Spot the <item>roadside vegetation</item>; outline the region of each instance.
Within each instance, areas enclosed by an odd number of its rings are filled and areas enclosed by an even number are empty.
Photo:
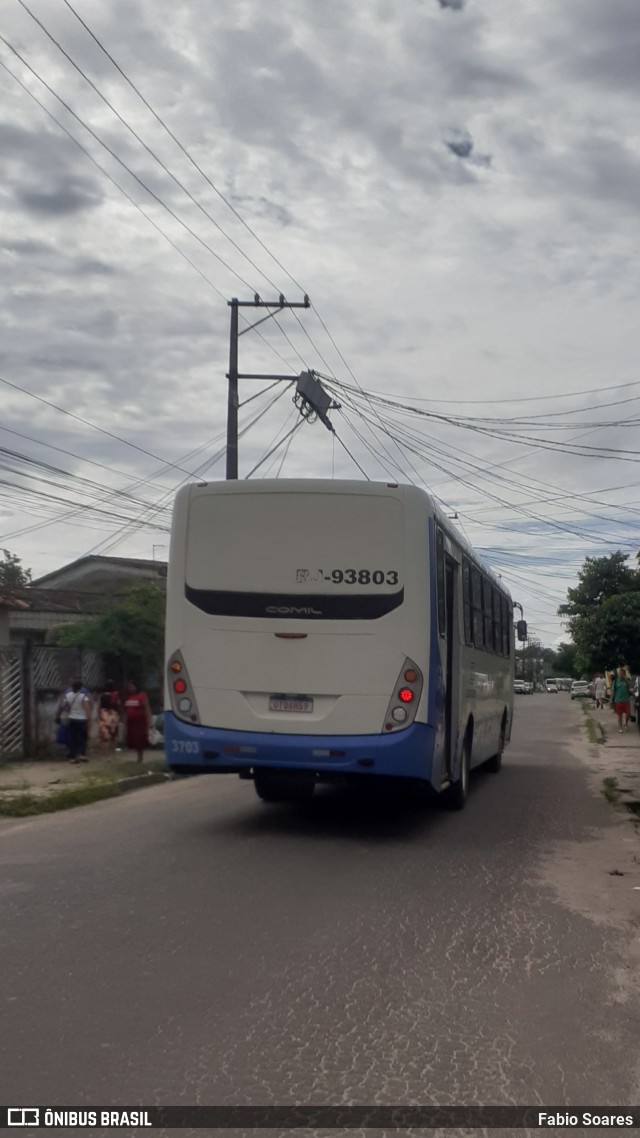
[[[158,775],[166,776],[166,763],[159,759],[141,767],[131,762],[116,762],[97,772],[78,772],[78,778],[63,785],[35,789],[24,779],[18,779],[13,783],[5,783],[0,790],[0,816],[17,818],[55,812],[118,796],[126,791],[129,785],[144,785],[148,781],[150,785],[158,780]],[[15,764],[16,775],[20,774],[20,764]]]
[[[606,743],[607,737],[606,731],[602,723],[591,715],[591,711],[586,702],[581,702],[582,711],[585,718],[585,727],[589,741],[594,744],[602,744]]]
[[[621,793],[617,777],[605,777],[603,780],[603,786],[602,793],[609,803],[614,804],[618,802]]]
[[[35,794],[27,789],[16,794],[11,790],[0,795],[0,816],[18,818],[54,812],[117,796],[122,792],[117,780],[107,780],[97,779],[57,789],[46,794]]]
[[[578,576],[578,585],[567,590],[567,600],[558,610],[559,615],[565,617],[573,643],[574,657],[574,675],[591,675],[624,664],[634,673],[640,672],[640,569],[637,563],[629,566],[629,557],[620,550],[601,557],[587,557]]]

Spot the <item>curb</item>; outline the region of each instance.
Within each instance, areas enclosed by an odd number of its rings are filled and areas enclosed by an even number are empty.
[[[115,784],[119,789],[121,793],[125,793],[140,788],[171,781],[171,772],[149,772],[117,780]]]

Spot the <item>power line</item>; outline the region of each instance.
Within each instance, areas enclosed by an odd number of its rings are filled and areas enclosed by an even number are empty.
[[[604,388],[600,387],[573,392],[556,393],[531,397],[521,397],[494,399],[468,400],[456,398],[450,399],[434,399],[426,397],[411,396],[417,402],[425,402],[433,404],[453,404],[457,406],[466,405],[479,405],[514,404],[538,401],[546,401],[558,399],[566,399],[588,394],[603,394]],[[632,381],[621,384],[616,384],[613,390],[619,390],[631,387],[640,386],[640,381]],[[394,393],[382,392],[374,390],[371,395],[378,396],[394,397]]]
[[[264,457],[259,460],[245,477],[248,480],[262,464],[291,436],[304,424],[304,419],[300,419],[289,432],[280,439],[267,453]]]
[[[255,231],[200,166],[188,150],[146,98],[109,51],[105,47],[83,18],[78,13],[68,0],[63,0],[67,7],[82,25],[100,49],[166,132],[193,166],[238,220],[298,289],[302,292],[306,291],[272,252]]]
[[[148,146],[137,132],[118,111],[100,89],[88,76],[47,28],[43,22],[33,13],[24,0],[17,1],[49,39],[53,43],[85,81],[152,158],[156,161],[177,186],[182,190],[203,214],[235,248],[241,255],[276,291],[280,291],[277,286],[244,251],[195,197],[191,192],[172,172],[158,155]],[[243,284],[247,283],[237,272],[236,274]]]
[[[194,230],[152,189],[135,172],[107,143],[103,141],[94,129],[74,111],[71,107],[24,58],[18,51],[4,36],[0,35],[0,39],[5,45],[60,103],[67,111],[111,156],[151,197],[201,245],[233,275],[237,277],[250,291],[255,291],[253,287],[216,252],[209,243]]]
[[[128,534],[132,528],[138,528],[149,520],[143,517],[151,511],[163,508],[165,500],[176,491],[174,489],[160,498],[154,506],[148,508],[140,514],[138,518],[128,522],[117,531],[115,537],[104,539],[88,551],[86,555],[93,553],[102,546],[106,550],[115,548]],[[243,436],[269,411],[283,394],[285,390],[281,390],[244,426],[239,435]],[[226,455],[226,444],[215,455],[208,458],[197,471],[189,475],[190,478],[203,476],[205,471]],[[175,489],[184,484],[188,479],[183,479]]]
[[[39,395],[0,376],[0,382],[13,389],[32,398],[57,411],[105,435],[151,458],[186,474],[191,474],[178,465],[164,459],[143,447],[128,440],[124,439],[112,432],[59,406]]]
[[[6,64],[1,58],[0,65],[5,71],[64,133],[71,141],[111,183],[160,235],[194,270],[200,277],[226,304],[228,298],[199,267],[124,188],[96,159],[89,151]],[[0,35],[0,41],[4,42],[44,86],[66,107],[66,105],[27,62],[18,54],[9,42]],[[278,350],[261,332],[257,330],[256,335],[285,365],[289,366],[288,361]],[[277,325],[279,330],[305,368],[308,366],[290,339],[281,327]],[[73,112],[71,112],[81,125],[87,125]],[[249,327],[249,321],[241,314],[242,321]]]
[[[367,481],[371,481],[371,480],[355,457],[338,434],[334,431],[333,433],[340,444],[346,452],[363,475]]]

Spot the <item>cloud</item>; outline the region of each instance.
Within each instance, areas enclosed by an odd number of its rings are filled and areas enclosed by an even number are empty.
[[[479,154],[475,153],[473,140],[467,132],[458,131],[454,131],[445,142],[446,147],[458,158],[462,160],[467,160],[473,165],[487,167],[491,165],[491,155]]]
[[[26,211],[45,217],[57,217],[71,215],[87,209],[95,209],[103,199],[103,195],[97,191],[95,186],[86,181],[76,181],[75,185],[69,182],[51,186],[46,189],[32,187],[16,188],[15,193],[17,201]]]
[[[633,0],[606,7],[594,0],[550,11],[521,2],[345,5],[339,0],[304,6],[288,0],[267,11],[255,0],[192,0],[178,7],[167,0],[88,0],[82,15],[263,243],[254,238],[157,123],[68,11],[38,11],[74,57],[254,264],[248,262],[125,130],[19,9],[7,14],[7,33],[48,80],[194,233],[190,234],[68,118],[63,119],[167,236],[143,218],[4,73],[0,71],[0,375],[104,426],[125,441],[112,440],[4,387],[2,423],[146,479],[162,464],[126,446],[126,439],[190,471],[206,460],[213,478],[223,472],[229,338],[228,298],[280,292],[295,300],[301,282],[363,388],[399,394],[419,406],[502,420],[501,438],[439,421],[397,420],[399,437],[416,448],[406,453],[366,420],[367,404],[336,414],[336,429],[372,479],[404,474],[433,488],[500,570],[546,627],[560,628],[554,611],[582,556],[633,536],[639,468],[635,464],[543,451],[525,440],[533,434],[572,440],[584,431],[523,430],[504,421],[520,412],[593,404],[604,421],[611,388],[637,380],[640,259],[635,226],[638,174],[636,52],[640,11]],[[268,322],[240,341],[241,370],[297,373],[306,365],[354,382],[312,309]],[[319,424],[302,426],[287,454],[283,475],[362,476]],[[83,530],[61,525],[18,538],[17,552],[41,574],[89,548]],[[294,421],[287,391],[240,440],[240,471],[244,474]],[[637,428],[631,424],[593,433],[586,441],[638,450]],[[114,551],[150,556],[150,535],[134,532]],[[26,508],[45,521],[49,506],[11,498],[16,530]],[[240,407],[241,427],[277,393],[277,389]],[[555,401],[559,391],[602,390],[577,402]],[[169,466],[158,480],[175,487],[183,474]],[[554,560],[544,567],[529,559],[542,549]],[[256,395],[259,385],[244,381],[240,399]],[[81,458],[69,461],[79,473],[92,473]],[[229,264],[225,269],[198,237]],[[494,404],[499,399],[543,402]]]
[[[459,140],[448,141],[446,145],[457,157],[464,158],[470,157],[473,149],[473,141],[469,138],[457,139]]]

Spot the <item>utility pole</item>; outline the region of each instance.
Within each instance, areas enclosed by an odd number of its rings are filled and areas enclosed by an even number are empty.
[[[227,448],[226,469],[226,480],[238,479],[238,408],[239,404],[238,383],[239,379],[294,380],[299,377],[268,374],[240,373],[238,369],[238,342],[240,336],[254,329],[260,324],[276,315],[285,309],[309,308],[310,304],[309,298],[306,293],[302,302],[288,302],[281,293],[277,301],[265,301],[256,293],[252,301],[242,301],[234,298],[227,302],[231,309],[228,384]],[[239,332],[239,307],[264,308],[270,310],[268,314]]]

